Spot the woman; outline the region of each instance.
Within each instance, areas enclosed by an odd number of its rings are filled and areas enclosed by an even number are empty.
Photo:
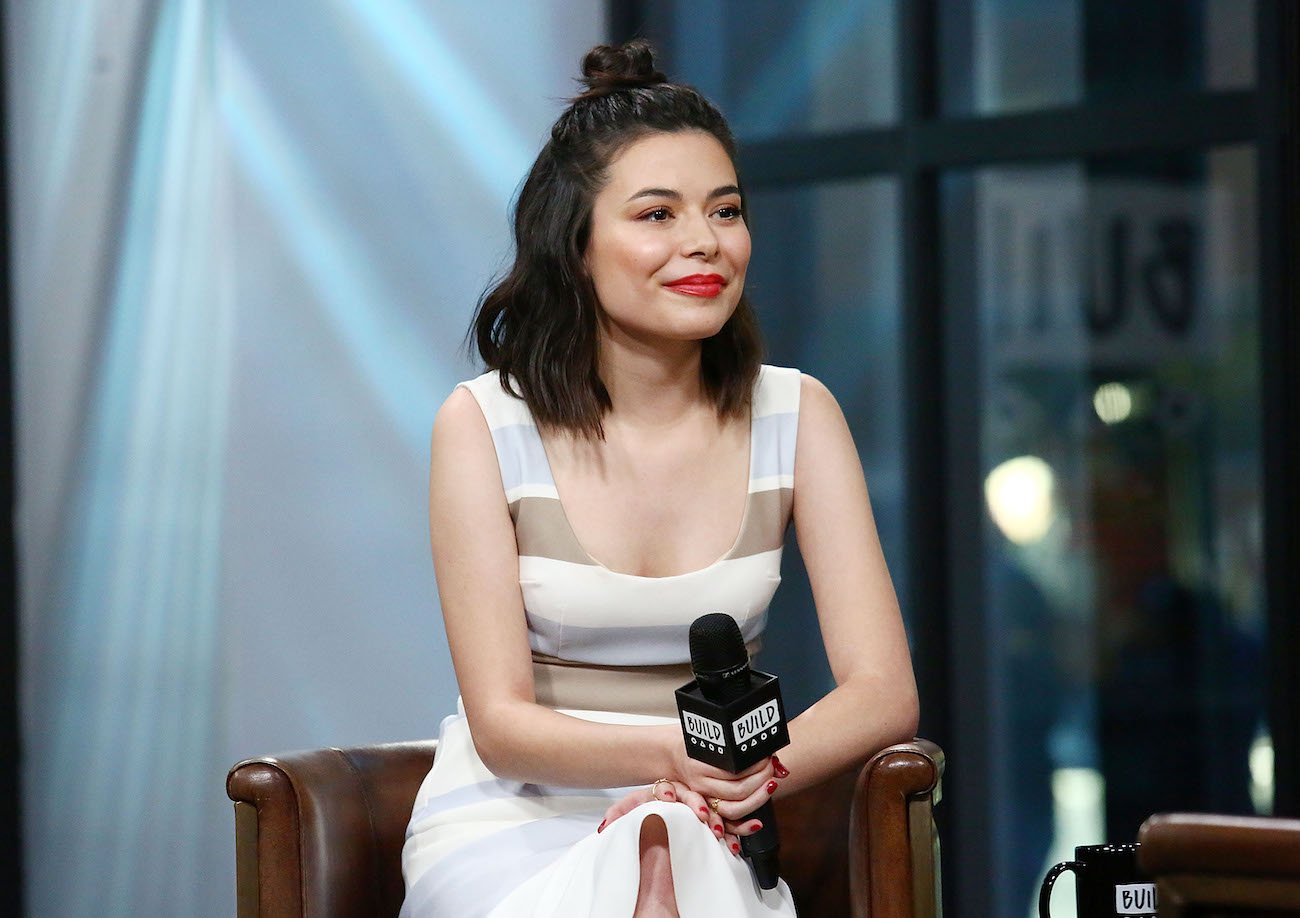
[[[914,735],[918,705],[901,618],[878,542],[856,449],[835,399],[820,383],[795,371],[760,366],[756,321],[743,292],[750,247],[731,134],[719,112],[692,88],[665,82],[645,42],[596,47],[584,60],[585,90],[560,117],[524,184],[515,212],[515,266],[481,303],[473,331],[489,372],[458,387],[441,408],[433,428],[430,508],[433,556],[463,710],[443,723],[438,757],[417,798],[403,856],[408,893],[404,914],[593,915],[793,914],[788,888],[759,891],[738,853],[738,838],[757,829],[746,817],[774,794],[790,793],[861,763],[878,748]],[[837,687],[789,724],[789,747],[736,776],[688,758],[674,712],[674,689],[689,680],[688,624],[705,611],[727,611],[756,650],[779,571],[783,532],[793,517]]]

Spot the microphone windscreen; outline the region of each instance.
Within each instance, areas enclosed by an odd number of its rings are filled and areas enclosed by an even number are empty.
[[[748,656],[739,626],[733,617],[723,612],[716,612],[702,615],[693,622],[689,631],[689,643],[692,668],[696,675],[724,673],[748,664]]]

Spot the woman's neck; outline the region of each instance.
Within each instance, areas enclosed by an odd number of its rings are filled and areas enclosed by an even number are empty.
[[[626,423],[641,428],[670,427],[699,412],[706,402],[701,376],[701,346],[699,341],[673,342],[681,347],[653,347],[639,343],[602,339],[599,372],[610,396],[612,408],[606,420],[607,427],[611,421],[617,426]]]

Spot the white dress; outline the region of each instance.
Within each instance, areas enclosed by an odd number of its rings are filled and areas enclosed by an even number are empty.
[[[707,567],[681,575],[653,578],[613,572],[598,563],[580,545],[563,511],[538,431],[524,402],[505,392],[495,371],[461,384],[474,395],[489,424],[519,547],[519,575],[533,658],[537,702],[579,718],[622,724],[677,723],[673,690],[690,680],[688,630],[691,622],[705,612],[726,611],[738,620],[752,655],[757,649],[771,598],[779,582],[782,547],[791,512],[800,384],[798,370],[763,366],[756,386],[752,409],[748,495],[738,537],[725,555]],[[689,808],[679,803],[648,802],[596,833],[606,808],[631,788],[579,789],[500,780],[478,759],[463,711],[459,711],[442,722],[436,761],[417,794],[402,854],[407,891],[402,917],[463,916],[581,918],[631,915],[638,893],[640,826],[646,815],[659,814],[667,825],[675,895],[682,918],[794,915],[791,893],[783,881],[773,890],[758,889],[746,861],[730,853]]]

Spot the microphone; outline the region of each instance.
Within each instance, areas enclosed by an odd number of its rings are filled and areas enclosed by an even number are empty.
[[[676,695],[688,755],[736,774],[788,744],[785,717],[777,677],[752,669],[737,622],[727,613],[715,612],[698,617],[690,626],[689,639],[693,681],[677,690]],[[743,853],[750,863],[760,888],[774,889],[779,879],[779,840],[773,807],[770,800],[744,818],[760,820],[762,829],[740,839]]]

